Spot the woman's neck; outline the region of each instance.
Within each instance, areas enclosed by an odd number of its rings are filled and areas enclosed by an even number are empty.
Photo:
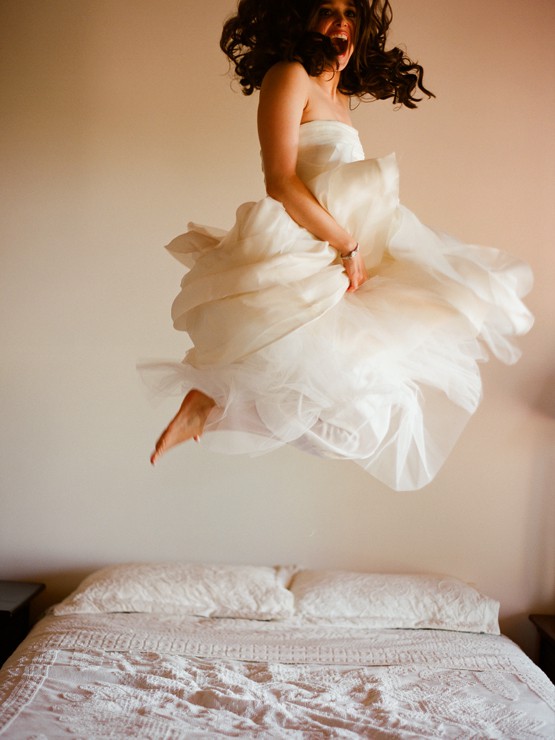
[[[323,71],[318,77],[314,78],[316,83],[326,95],[330,97],[333,102],[336,102],[340,93],[338,93],[338,87],[340,79],[340,74],[338,71],[328,68]]]

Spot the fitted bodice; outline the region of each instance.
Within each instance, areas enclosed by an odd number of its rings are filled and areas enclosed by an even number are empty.
[[[353,127],[339,121],[331,120],[316,120],[304,123],[300,126],[297,174],[305,182],[310,181],[315,177],[340,165],[364,159],[364,154],[358,133]]]
[[[298,155],[296,172],[321,205],[359,242],[368,268],[375,266],[381,261],[387,235],[392,225],[398,204],[398,172],[394,155],[366,161],[357,130],[348,124],[333,120],[316,120],[300,125]]]

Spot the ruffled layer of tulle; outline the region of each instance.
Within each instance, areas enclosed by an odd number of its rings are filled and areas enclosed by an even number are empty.
[[[172,311],[175,327],[188,332],[194,345],[181,363],[152,363],[142,368],[149,384],[161,392],[183,395],[194,386],[214,398],[218,406],[209,417],[202,443],[218,452],[260,454],[287,443],[319,456],[353,460],[378,479],[397,491],[419,489],[434,478],[481,398],[479,365],[491,352],[507,364],[520,356],[512,340],[529,330],[533,319],[521,300],[531,287],[531,272],[526,265],[495,249],[462,244],[421,224],[412,213],[398,204],[396,164],[392,157],[340,165],[313,177],[307,184],[327,209],[349,228],[364,247],[371,279],[355,293],[346,293],[347,281],[334,250],[294,223],[280,204],[270,198],[241,206],[235,226],[229,233],[195,225],[169,245],[169,250],[189,268]]]

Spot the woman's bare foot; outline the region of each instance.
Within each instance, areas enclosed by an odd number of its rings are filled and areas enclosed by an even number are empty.
[[[159,458],[171,448],[192,438],[198,441],[203,431],[209,413],[216,404],[214,400],[199,390],[193,389],[186,396],[178,412],[161,435],[156,444],[155,449],[150,458],[151,464],[155,465]]]

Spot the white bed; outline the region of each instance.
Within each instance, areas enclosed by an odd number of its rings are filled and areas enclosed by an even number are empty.
[[[555,737],[555,687],[516,645],[498,632],[496,603],[454,578],[430,576],[391,576],[279,568],[177,564],[120,565],[99,571],[41,621],[0,672],[0,735],[12,739],[135,737],[156,739],[229,737],[248,738],[551,738]]]

